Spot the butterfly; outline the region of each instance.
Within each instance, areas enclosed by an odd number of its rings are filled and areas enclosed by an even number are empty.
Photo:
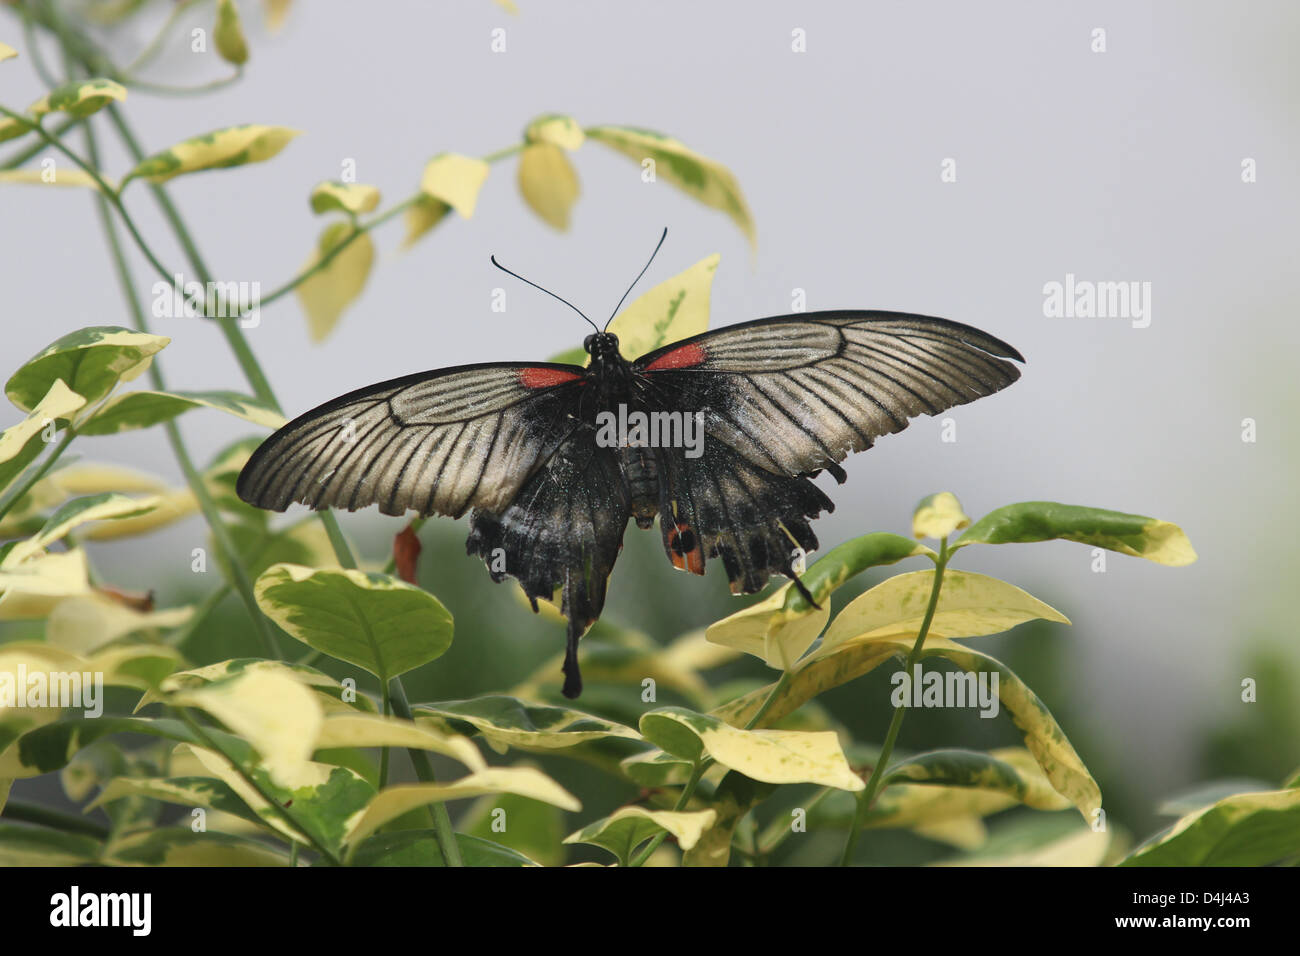
[[[470,515],[467,552],[483,558],[494,581],[516,577],[533,606],[558,594],[567,625],[563,694],[572,700],[582,692],[577,641],[602,613],[607,586],[629,519],[649,530],[657,519],[667,557],[676,568],[702,575],[709,559],[721,559],[733,593],[757,593],[776,574],[785,575],[811,601],[795,570],[800,558],[819,546],[809,522],[835,505],[811,479],[824,470],[843,484],[841,461],[923,413],[931,415],[994,393],[1018,380],[1023,357],[1010,345],[973,327],[939,318],[888,311],[827,311],[762,318],[674,341],[632,360],[622,357],[617,336],[596,326],[583,342],[590,364],[486,363],[422,372],[358,389],[311,410],[279,429],[256,449],[238,477],[237,494],[251,505],[282,512],[292,503],[352,511],[374,504],[386,515]]]

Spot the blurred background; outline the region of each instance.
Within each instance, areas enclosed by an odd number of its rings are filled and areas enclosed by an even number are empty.
[[[414,192],[425,161],[443,150],[480,156],[516,142],[523,125],[544,112],[660,130],[732,169],[758,228],[754,249],[731,221],[592,142],[573,155],[583,191],[565,235],[533,217],[517,193],[514,159],[494,165],[472,220],[451,219],[404,252],[400,220],[377,230],[378,258],[365,290],[324,344],[314,345],[292,296],[266,309],[248,337],[290,417],[350,389],[410,372],[469,362],[543,359],[579,343],[587,326],[561,305],[496,272],[489,254],[596,315],[607,315],[666,225],[670,236],[640,290],[721,252],[712,298],[712,326],[789,312],[802,294],[808,309],[867,308],[920,312],[969,323],[1009,341],[1028,358],[1022,381],[1001,394],[953,411],[957,441],[942,442],[940,420],[925,418],[847,462],[848,484],[821,479],[838,508],[815,525],[824,549],[871,530],[908,531],[913,505],[929,492],[954,491],[973,517],[1014,500],[1048,499],[1152,515],[1183,526],[1200,559],[1178,570],[1112,554],[1097,574],[1088,548],[1063,542],[965,550],[957,565],[1012,581],[1061,610],[1074,625],[1026,626],[975,645],[1004,658],[1047,703],[1102,786],[1109,815],[1140,836],[1157,825],[1160,799],[1201,779],[1249,775],[1276,784],[1300,762],[1300,662],[1288,581],[1295,577],[1295,381],[1300,61],[1293,56],[1300,9],[1289,3],[1039,3],[530,3],[358,3],[295,3],[280,31],[267,31],[260,4],[240,3],[252,53],[242,81],[197,99],[130,93],[129,114],[148,152],[210,129],[255,121],[305,131],[276,159],[236,171],[179,178],[169,187],[218,278],[277,287],[305,264],[322,224],[306,203],[311,187],[355,162],[357,180],[383,189],[385,206]],[[129,324],[87,192],[0,187],[0,263],[7,370],[64,333],[86,325]],[[422,580],[457,616],[454,648],[408,688],[414,700],[461,698],[510,687],[560,650],[561,626],[538,619],[463,552],[464,524],[436,518],[423,531]],[[716,567],[704,581],[671,571],[656,534],[629,529],[605,618],[663,642],[738,609]],[[207,535],[198,517],[149,536],[91,548],[115,586],[155,590],[162,608],[197,599],[211,586],[190,573],[190,553]],[[172,341],[162,358],[174,389],[248,389],[217,329],[195,319],[156,320]],[[1045,284],[1077,280],[1150,283],[1150,320],[1046,317]],[[968,713],[917,712],[904,728],[901,747],[995,746],[1019,740],[1009,720],[980,721]],[[77,441],[82,459],[123,463],[182,482],[160,429]],[[883,671],[829,694],[822,703],[861,739],[879,741],[889,714]],[[186,648],[200,662],[258,653],[241,605],[230,599]],[[181,31],[148,75],[193,85],[229,72],[213,53],[190,53]],[[204,461],[252,428],[218,412],[196,411],[180,420],[195,457]],[[367,559],[380,563],[404,522],[369,512],[343,519]],[[122,63],[152,38],[170,7],[158,2],[103,37]],[[17,109],[44,93],[27,55],[0,70],[0,102]],[[143,190],[126,202],[166,263],[184,260]],[[106,136],[105,171],[119,177],[133,164]],[[0,15],[0,38],[23,51],[19,17]],[[741,661],[723,676],[762,680],[762,665]],[[837,607],[882,576],[878,573],[837,594]],[[132,249],[137,280],[146,291],[154,275]],[[1258,702],[1241,702],[1245,677],[1258,680]],[[495,288],[506,288],[506,312],[491,310]],[[184,26],[210,26],[202,4]],[[1255,421],[1256,441],[1243,441],[1243,419]]]

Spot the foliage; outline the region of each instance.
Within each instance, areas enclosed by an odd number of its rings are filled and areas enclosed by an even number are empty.
[[[1033,621],[1067,622],[1063,614],[1011,584],[949,566],[963,548],[1066,539],[1177,567],[1196,558],[1178,526],[1139,515],[1039,501],[1007,505],[972,523],[949,492],[923,499],[908,534],[869,533],[829,551],[803,575],[814,606],[788,584],[743,610],[665,646],[604,622],[583,643],[591,714],[562,702],[552,660],[508,694],[410,704],[401,678],[435,669],[453,641],[453,617],[436,595],[388,566],[361,569],[332,515],[280,524],[236,499],[232,482],[261,433],[235,445],[201,468],[190,459],[179,421],[224,412],[265,430],[285,420],[240,326],[251,304],[224,297],[178,214],[169,217],[200,290],[186,295],[198,321],[218,322],[253,391],[170,392],[158,366],[170,339],[152,334],[118,240],[120,225],[166,283],[173,278],[120,199],[137,179],[165,201],[168,180],[273,160],[297,131],[255,123],[204,133],[147,156],[127,127],[124,108],[143,62],[119,70],[78,22],[53,23],[50,4],[21,8],[65,45],[72,74],[24,113],[0,106],[0,140],[27,138],[73,162],[105,216],[105,237],[122,282],[124,323],[69,332],[13,371],[5,390],[18,412],[0,439],[0,618],[34,625],[0,651],[0,862],[7,864],[467,865],[518,866],[564,862],[567,846],[589,845],[619,865],[764,863],[794,834],[812,828],[842,833],[841,863],[866,862],[855,848],[864,828],[907,830],[958,849],[961,860],[1010,863],[1264,863],[1300,854],[1300,788],[1201,795],[1174,826],[1128,855],[1106,828],[1100,787],[1046,704],[1005,665],[961,642]],[[456,216],[468,220],[494,163],[519,156],[518,186],[527,206],[556,230],[568,229],[580,190],[570,156],[590,141],[616,150],[732,220],[752,240],[755,227],[733,174],[675,139],[628,126],[582,127],[570,117],[550,114],[528,123],[519,142],[481,159],[442,151],[412,176],[419,190],[381,212],[378,187],[330,180],[306,190],[309,211],[331,217],[303,270],[260,300],[264,308],[295,292],[316,340],[324,340],[362,293],[375,263],[373,231],[403,215],[407,247]],[[1023,737],[1023,747],[942,750],[893,756],[907,706],[897,706],[879,747],[853,740],[819,708],[817,697],[899,659],[901,702],[930,691],[925,669],[950,687],[989,688]],[[220,584],[195,604],[156,609],[152,596],[123,595],[88,558],[82,540],[145,533],[198,511],[208,526]],[[612,325],[625,345],[639,353],[706,328],[715,255],[641,296]],[[95,463],[58,467],[75,438],[162,427],[186,476],[185,489]],[[228,594],[236,593],[263,649],[259,657],[194,659],[189,639]],[[108,825],[5,799],[14,780],[58,773],[69,801],[107,813]],[[214,8],[217,54],[238,71],[251,56],[234,3],[223,0]],[[1019,840],[990,840],[985,821],[1015,805],[1054,822]],[[923,564],[887,579],[831,615],[832,594],[863,571],[906,561]],[[116,186],[98,165],[97,134],[111,126],[135,160]],[[747,654],[778,673],[766,686],[739,688],[710,676]],[[582,800],[552,776],[566,760],[597,768],[609,787]],[[69,707],[51,705],[83,677],[121,690]],[[393,751],[406,750],[419,782],[395,781]],[[600,704],[629,689],[640,705],[621,710]],[[479,798],[453,825],[447,803]],[[84,154],[68,144],[74,126],[86,136]],[[15,172],[36,153],[29,147],[8,162]],[[148,373],[152,388],[123,388]],[[378,694],[357,689],[376,677]]]

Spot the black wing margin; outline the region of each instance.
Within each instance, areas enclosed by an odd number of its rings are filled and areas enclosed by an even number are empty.
[[[377,503],[384,514],[400,515],[409,509],[458,517],[471,507],[500,511],[506,507],[531,475],[551,456],[572,427],[585,369],[568,365],[520,363],[472,365],[417,374],[360,389],[313,409],[278,430],[256,449],[238,478],[237,493],[245,502],[279,512],[295,501],[317,509],[332,507],[354,510]]]
[[[933,415],[999,391],[1019,379],[1022,356],[1010,345],[973,327],[939,318],[894,312],[838,311],[766,318],[743,323],[676,342],[641,357],[634,364],[644,399],[650,406],[692,413],[703,410],[706,435],[727,445],[770,472],[794,476],[825,468],[842,481],[843,471],[837,465],[851,453],[871,447],[877,437],[904,429],[909,419],[923,413]]]

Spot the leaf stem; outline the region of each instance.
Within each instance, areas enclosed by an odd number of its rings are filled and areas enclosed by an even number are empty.
[[[839,863],[840,867],[850,865],[857,842],[872,804],[879,791],[907,710],[906,705],[895,708],[880,755],[864,790],[859,793],[854,818]],[[952,553],[946,536],[941,542],[939,553],[933,557],[936,566],[929,600],[914,644],[906,659],[904,672],[910,682],[936,611],[942,585],[944,570]]]
[[[438,802],[430,805],[430,810],[433,820],[435,838],[447,866],[459,867],[464,865],[445,804]],[[395,677],[390,682],[392,707],[397,716],[413,722],[414,718],[401,679]],[[416,748],[409,748],[408,753],[418,778],[424,783],[436,783],[436,777],[427,754]]]
[[[110,827],[85,817],[65,813],[39,805],[16,800],[9,800],[5,805],[0,815],[7,819],[40,825],[65,832],[81,834],[104,839],[110,835]]]
[[[76,436],[76,430],[69,425],[65,430],[63,438],[50,455],[46,457],[38,467],[31,471],[27,479],[0,504],[0,519],[3,519],[16,503],[32,489],[50,470]]]

